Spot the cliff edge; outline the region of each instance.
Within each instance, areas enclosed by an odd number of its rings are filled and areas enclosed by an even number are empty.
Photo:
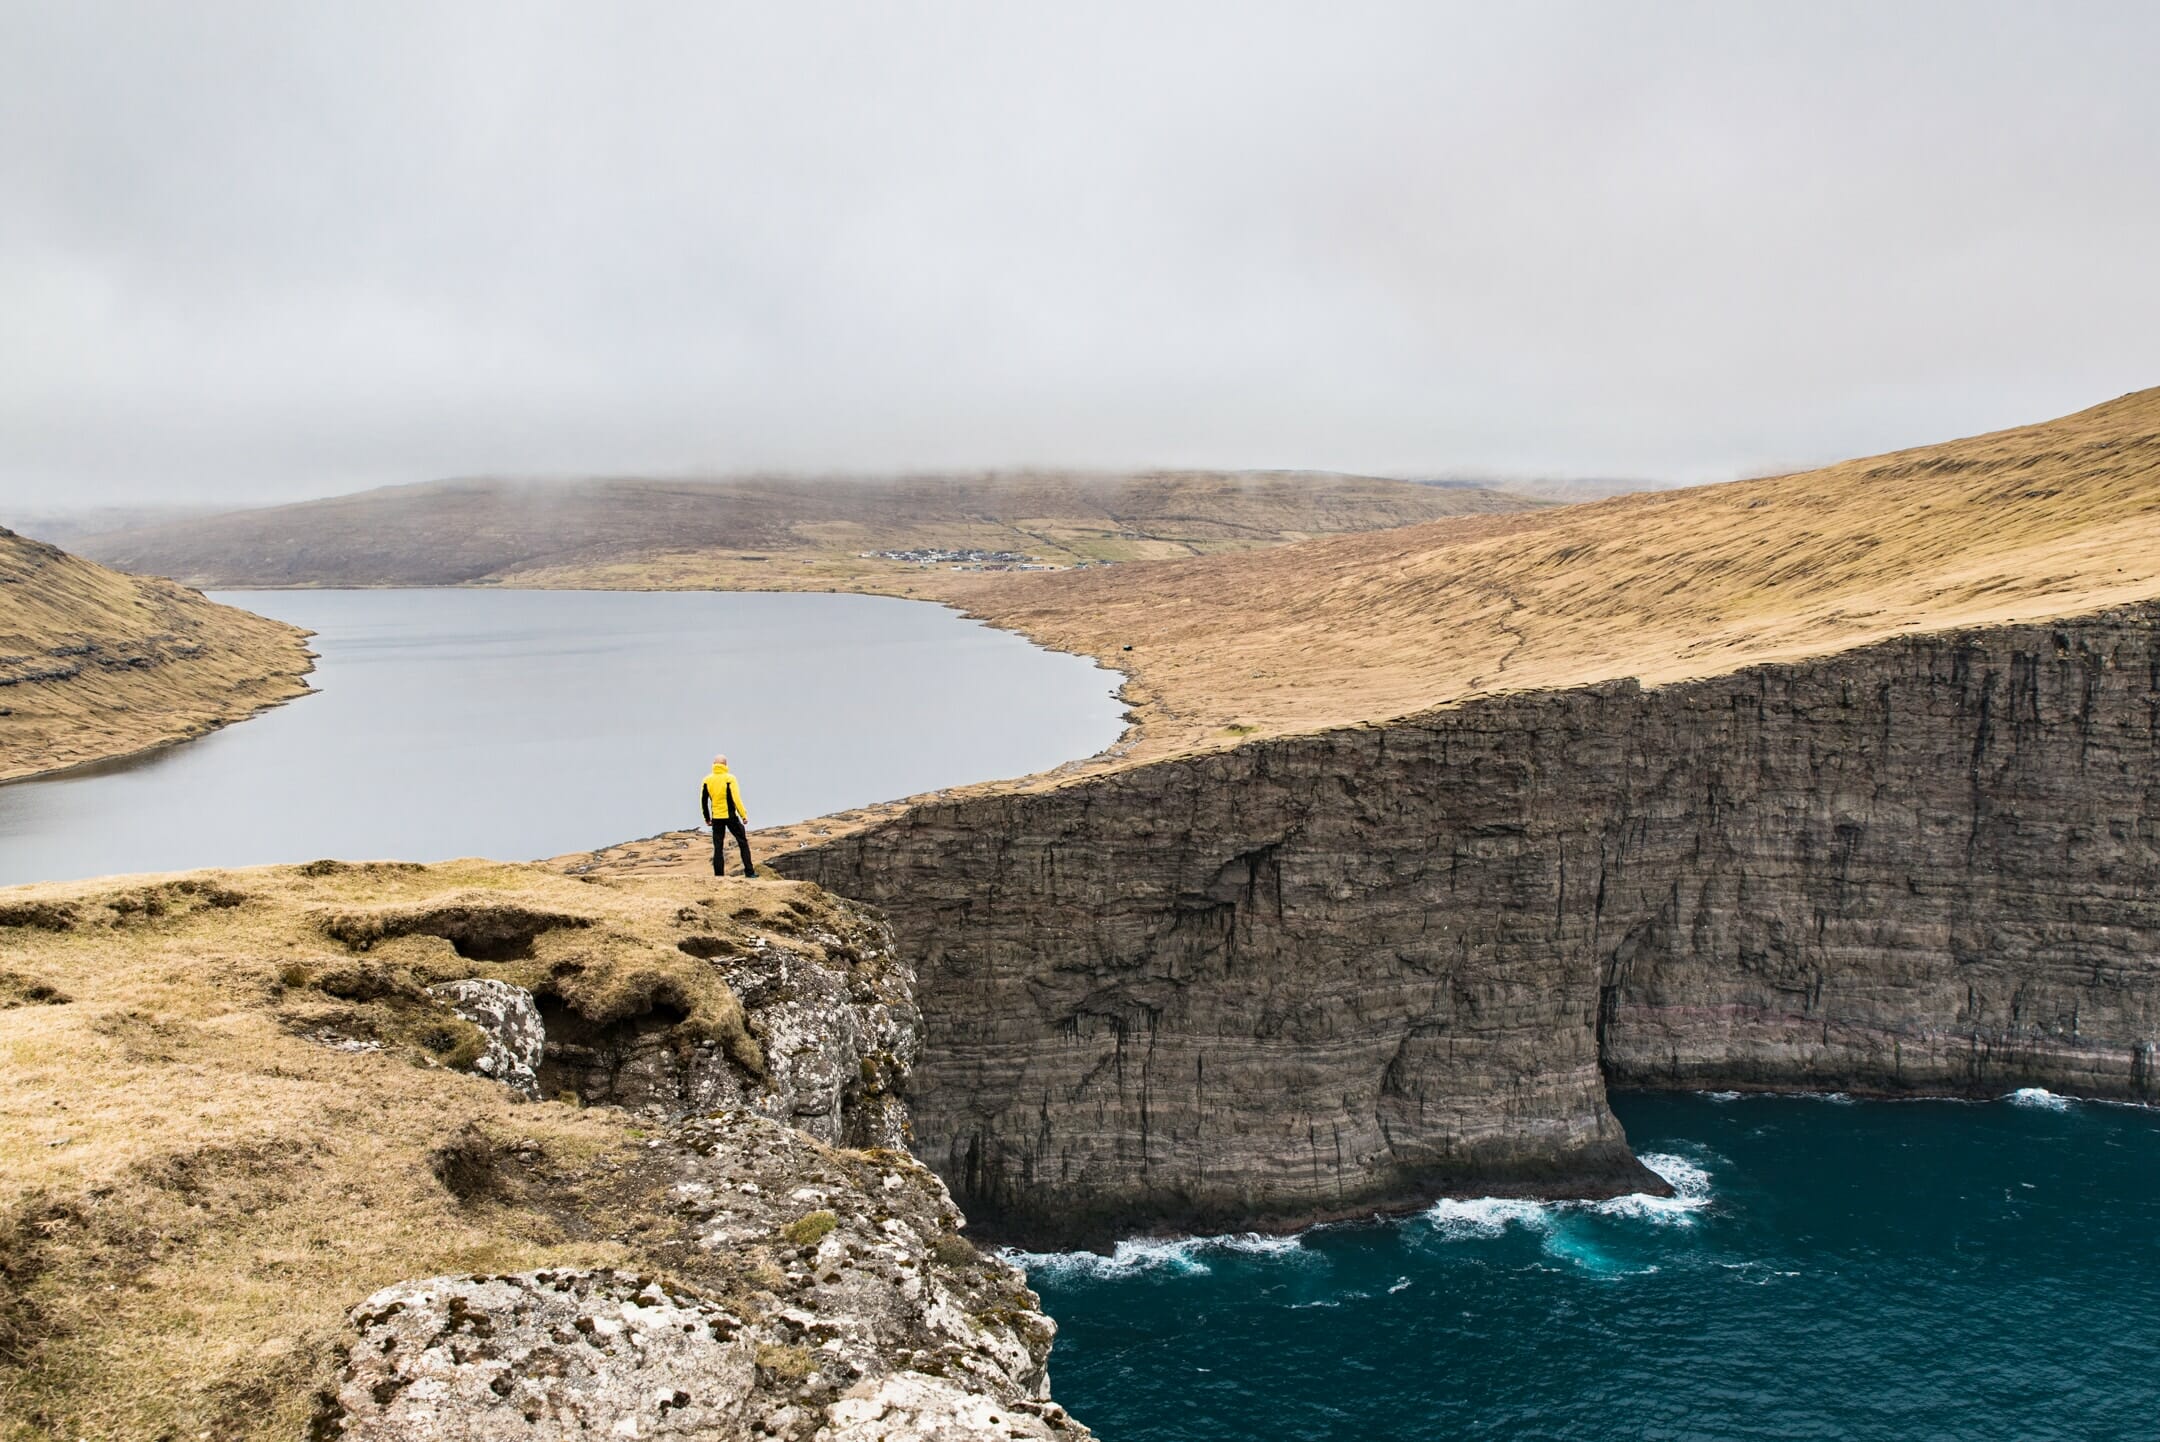
[[[315,864],[0,890],[0,1307],[0,1438],[401,1438],[574,1436],[827,1439],[1086,1439],[1046,1391],[1051,1327],[1017,1269],[969,1244],[944,1186],[908,1154],[902,1090],[920,1043],[912,971],[877,918],[799,883],[578,882],[527,867]]]

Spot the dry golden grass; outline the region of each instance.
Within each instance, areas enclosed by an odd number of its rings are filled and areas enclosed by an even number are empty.
[[[514,1102],[502,1085],[440,1065],[458,1052],[456,1019],[411,997],[414,981],[541,970],[584,976],[589,992],[562,1000],[598,1012],[637,1006],[636,990],[682,984],[682,914],[723,941],[771,926],[792,931],[830,905],[812,888],[777,882],[584,883],[529,868],[465,861],[432,867],[287,867],[0,890],[0,963],[13,980],[0,993],[0,1438],[290,1438],[304,1434],[313,1392],[329,1375],[343,1310],[377,1288],[408,1277],[562,1264],[642,1263],[633,1234],[601,1235],[535,1200],[485,1205],[455,1197],[437,1172],[473,1138],[534,1155],[567,1186],[601,1171],[642,1135],[619,1110]],[[379,1051],[337,1051],[308,1033],[375,1038]],[[521,917],[584,922],[545,928],[520,947]],[[724,1031],[726,1007],[701,991],[690,1001]],[[458,955],[457,948],[532,954],[488,962]],[[463,942],[401,927],[416,917]]]
[[[1320,540],[1259,553],[1005,580],[993,586],[958,578],[943,594],[995,623],[1126,668],[1144,729],[1120,763],[1365,720],[1394,717],[1492,692],[1575,685],[1633,675],[1648,685],[1727,671],[1747,664],[1830,653],[1905,632],[2069,614],[2160,594],[2160,388],[2050,422],[1769,479],[1645,494],[1513,516],[1478,517]]]
[[[0,781],[135,752],[199,734],[305,692],[301,678],[310,666],[304,631],[216,603],[171,582],[117,573],[0,529],[0,760]]]

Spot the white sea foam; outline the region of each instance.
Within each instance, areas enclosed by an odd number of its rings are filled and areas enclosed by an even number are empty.
[[[1301,1236],[1239,1233],[1200,1237],[1126,1240],[1117,1242],[1109,1254],[1087,1251],[1041,1253],[1009,1249],[1001,1250],[999,1256],[1029,1272],[1064,1277],[1117,1278],[1152,1271],[1178,1275],[1201,1276],[1212,1274],[1204,1256],[1211,1252],[1243,1253],[1282,1258],[1305,1250]]]
[[[1674,1196],[1659,1197],[1637,1192],[1590,1205],[1590,1210],[1604,1216],[1644,1220],[1663,1225],[1690,1226],[1711,1201],[1711,1178],[1706,1168],[1680,1155],[1648,1152],[1640,1157],[1641,1162],[1674,1188]]]
[[[1184,1275],[1207,1275],[1210,1269],[1193,1253],[1190,1240],[1126,1240],[1117,1242],[1109,1255],[1091,1251],[1055,1252],[1001,1251],[1000,1256],[1029,1272],[1061,1277],[1120,1278],[1148,1271],[1164,1271]]]
[[[1464,1199],[1441,1199],[1424,1214],[1445,1237],[1494,1237],[1503,1233],[1511,1223],[1542,1231],[1552,1225],[1552,1204],[1523,1199],[1484,1197]]]
[[[2055,1111],[2068,1111],[2073,1104],[2071,1099],[2059,1096],[2043,1088],[2028,1087],[2018,1089],[2003,1099],[2011,1104]]]
[[[1195,1244],[1205,1248],[1240,1253],[1280,1256],[1305,1250],[1301,1235],[1264,1234],[1247,1232],[1195,1239]]]
[[[1443,1240],[1496,1239],[1514,1225],[1544,1236],[1548,1253],[1595,1271],[1604,1265],[1588,1242],[1562,1235],[1565,1215],[1587,1213],[1660,1225],[1690,1226],[1712,1200],[1711,1175],[1703,1165],[1675,1153],[1646,1153],[1640,1160],[1675,1189],[1671,1198],[1638,1193],[1593,1203],[1490,1197],[1440,1199],[1421,1215]],[[1274,1235],[1248,1232],[1199,1237],[1118,1241],[1109,1254],[1087,1251],[1045,1253],[1006,1249],[998,1255],[1030,1273],[1059,1278],[1117,1279],[1153,1271],[1174,1276],[1211,1276],[1210,1254],[1240,1254],[1289,1259],[1307,1251],[1303,1235]],[[1405,1276],[1389,1289],[1391,1294],[1413,1285]],[[1299,1304],[1303,1306],[1336,1305],[1332,1300]]]
[[[1442,1199],[1423,1214],[1441,1236],[1449,1240],[1499,1237],[1513,1224],[1555,1239],[1567,1214],[1585,1212],[1604,1217],[1644,1221],[1657,1225],[1691,1226],[1712,1201],[1711,1175],[1704,1166],[1682,1155],[1648,1152],[1640,1160],[1675,1189],[1669,1198],[1636,1193],[1593,1203],[1539,1201],[1507,1198]],[[1548,1250],[1575,1259],[1576,1244],[1568,1243]]]
[[[1702,1094],[1710,1101],[1721,1103],[1727,1103],[1739,1100],[1743,1094],[1738,1091],[1727,1090],[1709,1092]]]

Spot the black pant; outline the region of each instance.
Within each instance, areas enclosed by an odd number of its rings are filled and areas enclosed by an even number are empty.
[[[713,873],[717,877],[725,874],[724,862],[726,837],[732,833],[739,850],[746,875],[756,875],[750,851],[746,827],[739,817],[731,816],[725,819],[715,818],[712,824],[714,846]]]

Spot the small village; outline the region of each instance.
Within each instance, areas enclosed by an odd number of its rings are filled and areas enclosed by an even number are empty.
[[[916,564],[922,566],[945,565],[956,571],[1053,571],[1066,568],[1022,553],[976,549],[915,548],[878,550],[858,554],[867,559],[882,559]]]

